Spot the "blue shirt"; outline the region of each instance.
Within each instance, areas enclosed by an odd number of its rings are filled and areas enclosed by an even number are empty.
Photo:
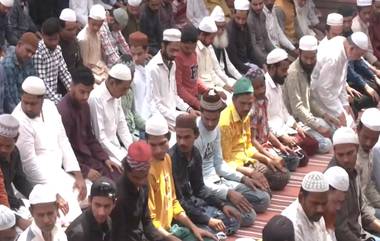
[[[16,106],[20,101],[21,86],[24,80],[29,76],[35,76],[36,72],[33,65],[32,60],[29,60],[25,63],[21,65],[18,61],[16,55],[15,51],[15,47],[12,46],[8,48],[5,58],[0,64],[0,84],[5,91],[1,92],[1,86],[0,89],[0,113],[11,113]]]
[[[351,87],[351,85],[356,86],[363,88],[367,84],[366,80],[373,80],[375,77],[373,73],[371,71],[366,63],[361,59],[357,60],[352,60],[348,62],[347,77],[347,82]]]

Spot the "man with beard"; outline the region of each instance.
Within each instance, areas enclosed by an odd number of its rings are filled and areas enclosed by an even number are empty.
[[[353,19],[352,23],[352,27],[351,27],[353,32],[357,32],[359,31],[365,33],[369,39],[369,24],[373,14],[373,1],[371,0],[357,0],[357,16]],[[375,57],[373,47],[371,41],[369,41],[368,46],[368,51],[365,53],[364,58],[371,64],[378,68],[380,68],[380,62],[376,56]]]
[[[251,40],[255,56],[260,66],[265,65],[266,57],[270,51],[274,49],[274,47],[268,36],[266,28],[266,18],[263,12],[264,0],[251,0],[251,8],[249,12],[247,22],[251,36]]]
[[[202,173],[198,173],[202,168],[202,157],[199,151],[193,144],[200,133],[196,124],[196,117],[188,114],[182,114],[177,117],[175,130],[177,143],[169,150],[169,154],[172,160],[172,166],[177,198],[187,214],[194,223],[215,233],[219,232],[223,232],[228,235],[231,235],[237,231],[240,226],[239,222],[241,218],[240,212],[220,199],[214,193],[209,193],[209,189],[205,186]]]
[[[291,115],[312,129],[311,131],[319,133],[319,136],[332,137],[333,131],[330,125],[337,125],[339,121],[327,113],[315,102],[311,100],[310,87],[310,82],[311,74],[316,63],[318,42],[314,36],[308,35],[301,38],[299,44],[299,57],[290,65],[285,82],[283,86],[283,99]],[[330,145],[329,150],[331,147],[331,143]]]
[[[161,5],[161,0],[148,0],[142,8],[140,19],[140,31],[147,35],[149,40],[149,52],[151,55],[155,55],[159,52],[160,48],[160,44],[163,38],[163,29],[160,21],[159,12]]]
[[[236,79],[239,79],[243,76],[239,72],[231,62],[226,49],[229,43],[227,31],[225,29],[226,25],[225,14],[220,6],[216,6],[213,10],[210,16],[214,19],[215,22],[218,29],[217,33],[214,39],[213,45],[216,56],[219,62],[220,67],[225,73],[229,77]]]
[[[285,50],[277,48],[270,52],[267,57],[268,72],[265,74],[266,84],[266,96],[268,100],[268,120],[270,129],[272,129],[276,137],[287,146],[292,147],[299,144],[307,154],[310,155],[314,154],[316,150],[320,153],[328,153],[331,148],[331,141],[317,132],[311,130],[301,122],[297,123],[293,116],[288,111],[283,99],[282,86],[285,82],[289,65],[288,55]]]
[[[24,172],[27,176],[28,180],[33,184],[44,184],[48,183],[55,186],[59,193],[69,204],[69,212],[67,218],[68,222],[74,220],[81,212],[79,204],[79,200],[84,200],[87,193],[86,186],[76,157],[68,139],[60,116],[54,103],[49,100],[43,98],[47,92],[43,79],[33,76],[26,78],[22,86],[22,92],[21,101],[14,110],[12,114],[20,122],[19,135],[16,145],[19,150]]]
[[[108,155],[103,149],[93,133],[94,133],[91,123],[90,109],[87,101],[93,87],[95,81],[90,69],[82,67],[72,71],[72,80],[70,92],[63,97],[57,107],[62,117],[62,121],[67,135],[79,163],[81,170],[83,176],[93,182],[94,182],[102,176],[105,176],[115,180],[120,176],[121,168],[115,164],[110,160]]]
[[[373,176],[378,176],[378,173],[374,172],[373,165],[373,155],[372,150],[379,138],[380,132],[380,110],[376,108],[370,108],[365,110],[361,117],[360,121],[358,124],[357,128],[359,140],[359,147],[356,166],[360,179],[361,187],[362,192],[368,201],[368,205],[374,207],[376,210],[376,217],[380,218],[380,193],[376,188],[375,184],[373,180]]]
[[[146,77],[147,83],[150,83],[152,89],[147,96],[149,104],[150,102],[151,113],[158,112],[166,119],[171,130],[174,130],[175,120],[180,113],[187,112],[197,115],[201,114],[192,108],[179,97],[177,93],[177,87],[175,78],[176,66],[174,61],[180,49],[181,33],[178,29],[166,29],[163,34],[163,41],[161,44],[161,49],[151,60],[146,67]]]
[[[203,81],[208,88],[214,88],[219,91],[223,91],[227,93],[232,92],[232,87],[236,80],[227,76],[220,66],[216,57],[215,52],[212,46],[215,37],[218,30],[215,22],[213,18],[209,16],[203,18],[199,25],[199,32],[197,45],[196,49],[198,66],[198,75],[200,80]]]
[[[317,62],[313,70],[311,77],[311,89],[312,97],[326,112],[339,120],[339,126],[349,126],[353,125],[353,114],[349,104],[346,88],[347,84],[346,80],[347,74],[347,69],[348,61],[359,59],[364,55],[368,48],[368,38],[363,32],[356,32],[347,39],[341,36],[338,36],[330,40],[327,46],[330,51],[323,51],[317,55]]]
[[[329,162],[329,167],[335,166],[339,166],[346,170],[349,176],[349,188],[346,195],[346,198],[342,205],[341,209],[337,211],[336,220],[335,224],[336,224],[335,234],[338,241],[349,241],[368,240],[372,236],[375,240],[379,240],[378,238],[371,235],[365,230],[370,230],[379,233],[380,231],[380,220],[376,219],[373,213],[373,209],[369,207],[363,193],[362,194],[360,179],[356,166],[357,157],[359,146],[358,136],[353,129],[346,127],[341,127],[335,131],[333,138],[334,152],[334,158]]]
[[[251,35],[248,26],[247,22],[248,14],[250,8],[250,4],[248,0],[235,0],[234,4],[234,8],[233,19],[227,24],[227,28],[229,43],[227,50],[231,61],[241,74],[247,73],[249,69],[253,68],[253,69],[257,68],[256,64],[258,64],[255,58],[252,44]]]
[[[327,231],[325,226],[325,222],[323,216],[327,204],[328,198],[329,185],[323,174],[319,172],[314,171],[307,174],[303,179],[299,194],[297,199],[281,213],[291,220],[293,224],[295,233],[295,241],[313,241],[317,240],[322,241],[330,241],[332,240]]]

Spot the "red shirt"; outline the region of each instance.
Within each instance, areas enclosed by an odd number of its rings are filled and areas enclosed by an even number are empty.
[[[199,110],[200,108],[200,103],[199,99],[201,95],[207,91],[207,88],[202,81],[198,79],[198,70],[197,57],[195,52],[189,56],[185,55],[181,50],[175,59],[176,65],[176,75],[177,91],[179,96],[188,104],[193,108]]]

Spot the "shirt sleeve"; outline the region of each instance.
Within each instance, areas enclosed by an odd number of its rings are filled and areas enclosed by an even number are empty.
[[[124,37],[120,31],[119,31],[115,33],[116,37],[116,40],[120,48],[120,51],[123,53],[121,54],[127,55],[131,55],[130,49],[129,46]]]
[[[295,71],[290,71],[285,82],[285,87],[289,92],[289,99],[290,105],[292,110],[296,112],[297,113],[293,113],[300,121],[311,127],[315,129],[319,127],[316,117],[312,114],[308,108],[304,106],[301,96],[301,91],[298,83],[298,79],[297,72]]]
[[[363,88],[366,84],[366,83],[362,77],[355,69],[355,61],[349,61],[347,69],[347,81],[349,84],[357,86]]]
[[[70,1],[70,8],[74,10],[76,14],[78,21],[82,26],[85,26],[87,24],[88,18],[88,9],[87,2],[85,1]]]
[[[216,55],[214,50],[212,46],[209,46],[208,48],[210,52],[210,56],[212,60],[213,64],[213,70],[219,79],[223,81],[224,83],[221,87],[222,87],[227,84],[231,86],[233,86],[233,84],[229,77],[228,77],[224,71],[220,66]]]
[[[31,190],[32,192],[33,186],[28,180],[23,170],[22,161],[21,163],[19,152],[17,148],[17,155],[15,156],[16,160],[14,160],[16,163],[16,168],[15,178],[13,179],[13,183],[18,191],[23,195],[26,197],[29,197]]]
[[[241,78],[242,76],[241,74],[232,63],[230,59],[226,50],[225,49],[223,50],[225,53],[225,57],[227,65],[227,68],[230,74],[237,80]]]
[[[148,199],[148,204],[150,215],[150,217],[155,228],[160,229],[158,228],[163,228],[161,225],[161,223],[158,216],[155,203],[156,203],[155,196],[158,191],[159,193],[159,184],[154,176],[155,175],[149,174],[148,177],[148,185],[149,189],[148,194],[149,192]]]
[[[128,147],[132,144],[133,140],[132,136],[128,127],[128,126],[124,113],[122,109],[121,104],[119,104],[118,107],[119,116],[117,117],[118,119],[117,132],[118,136],[123,144],[126,150],[128,150]],[[118,160],[122,160],[124,157],[121,159]]]
[[[34,55],[33,59],[33,63],[37,72],[38,76],[44,81],[46,88],[47,92],[46,94],[47,98],[48,98],[56,103],[58,103],[60,100],[62,96],[59,94],[54,92],[52,88],[51,89],[51,84],[47,77],[47,69],[46,64],[44,61],[44,57],[37,53],[37,54]]]
[[[120,57],[117,51],[116,46],[113,46],[110,40],[110,36],[107,34],[111,34],[110,33],[107,29],[106,22],[104,22],[99,32],[100,34],[101,42],[101,46],[104,58],[106,61],[107,67],[111,67],[118,62],[119,62],[120,58]]]
[[[0,168],[0,204],[4,205],[8,207],[10,207],[8,199],[8,196],[5,188],[4,177],[2,170]]]
[[[93,128],[99,142],[104,148],[106,150],[114,156],[120,161],[125,157],[125,151],[114,145],[111,140],[107,137],[105,130],[105,123],[104,116],[105,110],[104,112],[104,107],[99,99],[95,97],[90,96],[89,100],[90,110]]]
[[[60,62],[59,65],[59,78],[62,82],[67,90],[71,89],[70,88],[70,84],[72,80],[72,78],[70,73],[68,70],[66,63],[64,59],[61,50],[59,53]]]
[[[233,36],[233,33],[229,33],[228,36],[230,42],[229,43],[227,48],[227,52],[229,56],[231,61],[239,71],[241,73],[247,73],[247,72],[249,69],[249,67],[245,65],[246,64],[242,62],[237,54],[238,52],[235,41],[236,41],[236,36]]]

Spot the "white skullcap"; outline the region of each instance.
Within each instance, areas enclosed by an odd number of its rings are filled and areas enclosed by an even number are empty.
[[[114,65],[109,72],[109,76],[116,79],[124,81],[131,81],[132,79],[131,71],[129,67],[125,64],[120,63]]]
[[[128,0],[128,5],[135,7],[141,6],[140,5],[142,1],[143,0]]]
[[[33,95],[42,96],[40,95],[45,95],[46,91],[46,87],[45,84],[41,78],[34,76],[28,76],[24,81],[22,85],[22,90],[27,93]]]
[[[361,32],[354,32],[350,37],[350,38],[355,45],[359,48],[365,51],[369,50],[368,49],[368,37],[365,33]]]
[[[16,223],[16,219],[15,214],[11,209],[4,205],[0,205],[0,231],[2,231],[14,227]]]
[[[181,40],[181,31],[177,29],[173,28],[172,29],[168,29],[164,30],[163,35],[163,39],[164,41],[173,42],[180,42]]]
[[[98,4],[91,6],[89,17],[92,19],[102,21],[106,19],[106,13],[105,9],[102,5]]]
[[[367,108],[363,113],[360,120],[363,125],[369,129],[373,131],[379,132],[380,130],[380,110],[377,108]]]
[[[337,166],[334,166],[327,169],[324,174],[325,178],[330,186],[331,186],[337,190],[344,192],[346,192],[349,188],[349,177],[347,172],[341,167]]]
[[[311,35],[306,35],[302,37],[299,42],[299,49],[305,51],[313,51],[317,50],[318,46],[318,42],[317,38]]]
[[[333,143],[334,146],[340,144],[359,144],[358,137],[354,130],[352,128],[346,127],[339,127],[335,132],[332,139]]]
[[[3,6],[8,7],[8,8],[13,7],[14,3],[14,0],[0,0],[0,2]]]
[[[76,17],[76,13],[73,10],[69,8],[66,8],[62,10],[60,15],[59,18],[60,20],[68,22],[75,22],[77,21]]]
[[[225,15],[222,8],[218,5],[216,5],[213,10],[211,14],[210,15],[214,20],[216,22],[225,22]]]
[[[284,50],[280,48],[274,48],[267,56],[267,64],[273,64],[278,63],[284,60],[288,59],[288,53]]]
[[[57,198],[57,194],[56,187],[53,186],[48,184],[38,184],[36,185],[35,185],[29,196],[29,201],[31,205],[47,203],[52,203],[56,202]]]
[[[364,7],[368,6],[372,6],[372,2],[373,4],[372,0],[357,0],[357,6]]]
[[[323,192],[327,192],[329,189],[329,185],[322,172],[313,171],[305,175],[304,179],[303,177],[302,186],[303,190],[310,192],[316,192],[318,193]]]
[[[153,115],[146,121],[145,128],[145,132],[150,135],[156,136],[160,136],[165,135],[169,132],[168,124],[166,120],[161,114],[157,113]]]
[[[19,123],[17,119],[11,115],[9,114],[1,114],[0,117],[0,136],[8,138],[13,138],[17,137],[19,128]]]
[[[330,26],[343,26],[343,16],[341,14],[335,13],[330,13],[329,15],[328,13],[326,24]]]
[[[122,8],[118,8],[114,10],[113,11],[113,15],[116,22],[120,25],[121,29],[123,29],[127,26],[129,17],[128,18],[128,14],[126,10]]]
[[[250,7],[250,4],[248,0],[235,0],[234,3],[234,9],[237,10],[241,10],[248,11]]]
[[[211,33],[216,33],[218,29],[217,28],[215,21],[212,17],[208,16],[205,16],[201,21],[199,25],[199,29],[204,32]]]

